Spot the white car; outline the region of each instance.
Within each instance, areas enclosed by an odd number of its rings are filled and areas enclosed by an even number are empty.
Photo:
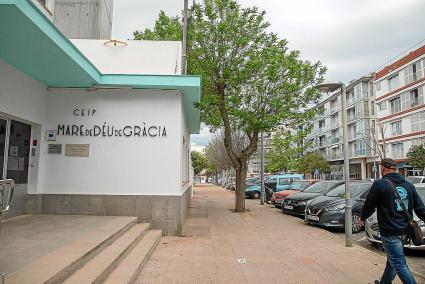
[[[406,176],[406,180],[415,185],[416,187],[416,185],[421,186],[425,186],[425,176],[408,176],[407,178]]]
[[[365,228],[366,236],[367,240],[371,243],[381,243],[381,241],[378,224],[376,212],[372,214],[372,216],[367,219],[365,223]],[[422,200],[425,202],[425,184],[422,186],[415,185],[417,191]],[[425,223],[417,217],[415,213],[414,214],[414,220],[418,221],[418,225],[419,225],[425,237]],[[419,246],[414,246],[414,245],[410,243],[411,244],[406,244],[405,247],[408,248],[418,250],[425,250],[425,245]]]

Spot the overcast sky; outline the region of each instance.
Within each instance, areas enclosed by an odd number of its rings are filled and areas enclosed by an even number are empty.
[[[326,81],[340,81],[347,82],[372,72],[389,60],[421,41],[425,39],[425,1],[421,0],[238,0],[244,6],[257,6],[267,12],[266,18],[271,24],[270,30],[289,41],[289,48],[300,50],[303,58],[313,61],[321,61],[328,69],[326,77]],[[183,5],[183,0],[120,0],[114,2],[113,38],[124,39],[132,38],[132,32],[136,30],[143,30],[148,27],[152,27],[161,8],[169,15],[177,15],[181,12]],[[199,144],[207,144],[209,135],[207,128],[202,135],[193,136],[191,141]]]

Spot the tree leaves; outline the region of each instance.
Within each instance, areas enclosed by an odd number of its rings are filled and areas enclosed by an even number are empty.
[[[423,145],[412,145],[407,154],[408,160],[409,165],[417,169],[424,170],[425,172],[425,146]]]

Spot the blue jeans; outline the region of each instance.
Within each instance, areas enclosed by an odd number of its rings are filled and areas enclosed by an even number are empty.
[[[403,284],[417,284],[412,274],[407,265],[405,256],[403,250],[403,236],[387,236],[381,235],[382,244],[386,252],[387,256],[387,261],[385,270],[381,278],[380,283],[385,284],[390,284],[394,280],[396,275],[398,275]]]

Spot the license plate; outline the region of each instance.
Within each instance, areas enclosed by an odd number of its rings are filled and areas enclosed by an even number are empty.
[[[309,215],[308,214],[307,219],[315,221],[319,221],[321,219],[317,216]]]
[[[284,204],[284,209],[287,209],[292,210],[293,208],[293,206],[285,205]]]

